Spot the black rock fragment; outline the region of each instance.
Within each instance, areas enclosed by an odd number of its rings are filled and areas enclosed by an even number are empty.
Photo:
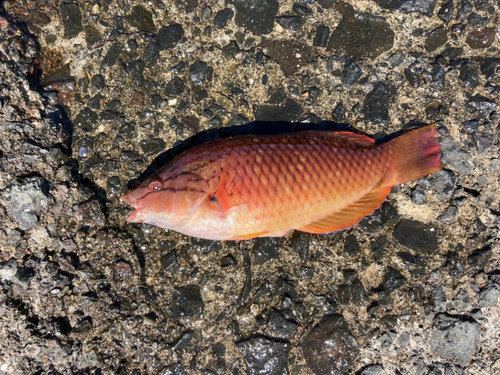
[[[446,43],[448,38],[448,33],[446,28],[442,27],[440,27],[430,32],[425,41],[425,49],[429,52],[435,51],[437,49]]]
[[[152,42],[150,42],[145,49],[143,54],[143,58],[144,64],[148,67],[153,67],[157,65],[160,57],[160,48],[156,43]]]
[[[102,61],[101,66],[106,67],[110,67],[114,65],[118,60],[122,51],[122,46],[116,43],[109,48],[103,60]]]
[[[24,230],[30,229],[36,225],[49,207],[50,201],[47,182],[42,177],[29,177],[22,180],[15,180],[9,187],[2,191],[2,196],[9,214],[16,220],[20,227]]]
[[[236,10],[235,22],[237,26],[243,27],[249,31],[257,35],[269,34],[274,29],[274,20],[279,8],[279,2],[276,0],[229,0],[234,6]]]
[[[215,28],[220,29],[224,28],[231,19],[233,18],[234,14],[233,10],[229,8],[227,8],[217,12],[214,18],[214,24]]]
[[[344,68],[342,72],[342,82],[348,87],[349,87],[355,84],[359,79],[362,75],[362,71],[357,64],[353,61],[348,61],[344,66]]]
[[[434,320],[431,338],[431,352],[456,361],[464,367],[479,349],[480,343],[481,326],[471,317],[466,315],[452,316],[445,314],[438,314]]]
[[[349,257],[352,257],[356,256],[360,249],[360,247],[357,240],[355,235],[349,235],[348,237],[347,235],[344,245],[344,254]]]
[[[403,219],[396,225],[393,235],[398,241],[402,245],[419,252],[428,253],[438,249],[438,240],[436,232],[430,229],[423,223],[413,220]]]
[[[252,253],[253,257],[253,262],[256,264],[263,264],[268,261],[279,258],[279,254],[278,243],[277,239],[273,237],[265,237],[261,238],[257,238],[253,247]]]
[[[310,369],[317,375],[340,375],[347,371],[354,361],[358,354],[359,350],[357,341],[351,334],[348,329],[344,318],[339,315],[330,315],[324,317],[311,331],[304,339],[301,345],[306,362]]]
[[[183,80],[177,76],[172,79],[172,80],[168,82],[165,88],[165,95],[169,98],[176,98],[184,93],[185,89],[185,84]]]
[[[389,120],[389,94],[388,89],[386,84],[382,82],[378,82],[375,86],[373,90],[366,95],[363,105],[363,112],[365,116],[365,119],[372,123],[376,124],[379,123],[385,125]]]
[[[193,86],[197,87],[201,87],[204,83],[207,75],[208,66],[207,63],[202,61],[198,60],[190,66],[189,71],[189,77],[191,82]]]
[[[203,301],[201,296],[201,292],[199,287],[194,285],[189,285],[178,289],[175,291],[172,297],[172,301],[171,308],[172,315],[175,319],[192,318],[201,318],[203,314]]]
[[[62,3],[60,7],[60,13],[62,22],[64,29],[64,36],[67,40],[75,37],[83,30],[82,21],[82,15],[80,10],[78,4],[74,3]]]
[[[290,16],[284,15],[286,16],[280,16],[276,17],[276,22],[277,22],[283,27],[290,30],[295,31],[299,30],[305,23],[306,20],[302,17],[298,16]]]
[[[176,46],[184,36],[184,31],[181,25],[177,24],[174,24],[169,26],[163,27],[159,30],[158,34],[155,36],[155,40],[161,50],[164,50],[172,48]]]
[[[387,294],[390,294],[408,283],[405,277],[397,270],[391,267],[388,267],[384,276],[381,286],[383,287]]]
[[[490,259],[492,254],[492,250],[490,246],[486,246],[486,247],[479,249],[475,250],[472,254],[469,255],[468,260],[469,264],[477,269],[484,269],[488,263]]]
[[[298,103],[292,99],[286,99],[284,105],[262,105],[255,109],[254,112],[255,120],[260,121],[284,121],[293,122],[297,121],[300,117],[302,113],[302,109]]]
[[[324,25],[318,25],[313,41],[313,46],[324,47],[326,47],[329,39],[330,31],[329,27],[328,27]]]
[[[332,33],[328,46],[328,50],[340,53],[347,57],[356,58],[372,58],[376,57],[392,48],[394,40],[394,33],[387,22],[385,18],[372,15],[373,14],[356,12],[351,5],[345,3],[337,5],[343,17],[336,29]]]
[[[263,337],[256,337],[239,342],[237,346],[244,356],[246,363],[248,367],[247,374],[252,375],[264,374],[275,375],[282,375],[287,374],[287,358],[290,348],[288,344]]]
[[[402,13],[408,13],[415,12],[420,13],[429,17],[432,16],[434,8],[436,4],[436,0],[373,0],[382,7],[386,9],[392,10],[396,10]]]
[[[295,332],[299,326],[295,322],[289,321],[280,313],[276,310],[272,310],[268,320],[268,324],[270,328],[270,332],[273,337],[277,337],[285,339],[289,339]]]
[[[153,33],[156,31],[156,28],[153,21],[151,12],[142,5],[137,5],[132,8],[132,11],[126,18],[131,26],[137,28],[138,30]]]
[[[469,63],[467,63],[462,65],[459,69],[459,77],[462,82],[468,87],[474,88],[478,86],[480,82],[479,81],[479,76],[477,68],[473,65]]]

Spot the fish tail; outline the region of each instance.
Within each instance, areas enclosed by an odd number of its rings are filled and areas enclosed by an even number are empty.
[[[433,173],[441,169],[442,165],[440,160],[441,156],[441,151],[437,135],[436,123],[409,132],[390,141],[386,144],[393,154],[394,166],[392,172],[388,174],[387,186],[402,184],[419,179],[425,176]]]

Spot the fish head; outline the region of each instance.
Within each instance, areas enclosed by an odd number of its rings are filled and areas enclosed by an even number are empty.
[[[145,223],[169,229],[177,229],[183,226],[186,222],[196,211],[204,201],[209,199],[208,185],[204,179],[193,173],[188,172],[165,178],[164,176],[154,175],[142,182],[137,188],[122,196],[121,200],[136,209],[126,217],[126,221],[132,223]]]

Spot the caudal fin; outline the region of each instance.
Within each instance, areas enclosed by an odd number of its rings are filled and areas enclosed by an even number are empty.
[[[392,150],[395,164],[393,172],[389,178],[388,184],[397,185],[413,181],[425,176],[433,173],[441,169],[442,165],[440,161],[441,155],[440,147],[437,136],[436,124],[432,124],[409,132],[388,142],[387,147]]]

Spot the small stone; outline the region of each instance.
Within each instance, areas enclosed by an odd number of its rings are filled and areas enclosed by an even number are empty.
[[[418,88],[420,85],[420,78],[417,74],[413,72],[411,68],[407,68],[404,70],[404,74],[406,79],[409,83],[411,87],[416,88]]]
[[[164,50],[172,48],[176,46],[184,36],[184,31],[181,25],[177,24],[174,24],[169,26],[161,28],[155,38],[156,43],[157,43],[161,50]]]
[[[184,81],[180,78],[176,76],[172,80],[168,82],[165,88],[165,95],[170,99],[178,97],[183,94],[185,90],[185,86]]]
[[[365,116],[365,119],[372,123],[377,124],[381,124],[386,125],[389,119],[389,93],[386,84],[382,82],[378,82],[370,93],[368,93],[364,101],[363,106],[363,112]]]
[[[435,29],[431,32],[429,34],[426,39],[425,44],[425,49],[429,52],[435,51],[437,49],[446,43],[448,38],[448,33],[446,28],[442,27]]]
[[[491,149],[494,145],[495,141],[496,138],[494,134],[480,133],[482,132],[474,132],[474,137],[476,144],[477,149],[479,153],[484,153]]]
[[[253,247],[252,252],[253,256],[253,260],[255,264],[264,264],[264,263],[274,259],[278,259],[279,257],[278,243],[276,238],[272,237],[264,237],[262,238],[257,238]]]
[[[342,103],[339,103],[335,108],[332,114],[332,120],[335,122],[339,123],[343,123],[346,119],[345,107],[344,106]]]
[[[356,236],[352,235],[346,236],[346,240],[344,246],[344,254],[349,257],[353,257],[357,255],[360,249],[360,247],[356,238]]]
[[[144,155],[144,156],[148,157],[155,156],[162,152],[166,150],[166,144],[162,139],[158,138],[147,138],[141,140],[140,143],[141,150],[143,151]]]
[[[171,308],[172,316],[177,320],[185,318],[203,318],[203,302],[199,286],[189,285],[178,289],[173,293],[172,300]]]
[[[105,80],[103,75],[99,74],[93,76],[91,82],[93,91],[94,90],[100,90],[104,88],[105,88]]]
[[[315,60],[318,54],[317,50],[310,46],[296,39],[285,40],[277,39],[266,39],[261,42],[259,46],[265,49],[266,55],[274,59],[279,64],[285,75],[290,76],[296,73],[302,67],[307,65],[311,61]]]
[[[429,296],[428,295],[430,305],[433,306],[433,310],[436,312],[444,312],[446,309],[446,304],[447,302],[445,294],[443,289],[441,285],[437,285],[430,291]]]
[[[127,262],[123,261],[117,261],[115,265],[115,274],[117,279],[120,280],[124,281],[130,279],[133,275],[133,269],[131,265]]]
[[[94,111],[87,107],[85,107],[78,113],[74,120],[75,127],[87,132],[92,132],[98,119],[98,115]]]
[[[268,320],[268,324],[270,328],[270,332],[273,337],[277,337],[285,339],[289,339],[294,334],[298,327],[296,323],[289,321],[280,313],[278,311],[272,310]]]
[[[309,247],[309,234],[299,231],[294,231],[294,232],[291,239],[291,243],[292,249],[298,253],[300,257],[303,261],[307,261],[308,257]]]
[[[389,243],[389,241],[386,236],[380,236],[372,243],[371,247],[372,251],[372,255],[375,260],[380,260],[384,258],[386,248]]]
[[[397,252],[398,257],[403,261],[405,265],[410,266],[414,266],[416,263],[415,257],[410,253],[401,251],[403,252]]]
[[[417,185],[412,191],[411,199],[413,203],[418,205],[425,204],[427,201],[426,197],[425,190],[421,185]]]
[[[140,31],[143,31],[153,33],[157,30],[154,24],[151,12],[142,5],[137,5],[132,8],[132,12],[126,17],[130,25]]]
[[[282,375],[287,374],[287,358],[290,348],[288,344],[263,337],[256,337],[242,341],[237,344],[238,348],[243,354],[247,366],[247,374],[252,375],[268,374],[271,375]]]
[[[299,120],[303,110],[297,102],[292,99],[286,99],[284,105],[262,105],[255,109],[254,116],[256,121],[283,121],[294,122]]]
[[[461,66],[459,70],[460,72],[459,77],[462,82],[468,87],[474,88],[478,86],[480,82],[477,68],[473,65],[469,63],[466,63]]]
[[[305,18],[298,16],[278,16],[280,17],[276,17],[276,20],[283,28],[288,29],[294,31],[298,31],[305,23]]]
[[[176,253],[175,250],[174,250],[164,255],[160,258],[160,262],[163,272],[168,274],[173,275],[179,270],[180,266],[177,261]]]
[[[459,143],[449,136],[447,136],[441,140],[442,161],[449,164],[456,169],[463,175],[470,175],[472,167],[469,162],[470,156],[464,151]]]
[[[360,373],[360,375],[383,375],[383,369],[382,365],[376,364],[374,365],[370,365],[364,368],[363,369]]]
[[[16,180],[7,188],[2,193],[3,198],[8,212],[17,222],[22,230],[27,230],[35,226],[46,211],[50,202],[47,182],[43,179],[39,177],[30,177],[22,180]]]
[[[410,13],[415,12],[420,13],[426,16],[431,17],[435,8],[436,0],[373,0],[382,7],[386,9],[392,10],[396,10],[402,13]]]
[[[384,277],[381,285],[388,294],[390,294],[408,283],[405,277],[397,270],[391,267],[388,267]]]
[[[307,16],[311,14],[312,14],[312,12],[309,8],[297,3],[294,3],[292,7],[293,12],[301,16]]]
[[[357,64],[353,61],[350,61],[345,64],[342,74],[342,82],[348,87],[349,87],[355,84],[359,79],[362,75],[362,71]]]
[[[479,349],[480,343],[481,326],[471,317],[467,315],[453,316],[445,314],[438,314],[434,320],[431,338],[431,351],[436,354],[457,361],[461,366],[465,366]]]
[[[122,51],[122,47],[118,44],[114,43],[108,50],[103,60],[102,61],[101,66],[106,67],[110,67],[114,65],[118,60],[120,56]]]
[[[74,3],[62,3],[60,7],[60,13],[62,22],[64,29],[64,36],[67,40],[75,37],[83,30],[82,21],[82,15],[80,10],[78,4]]]
[[[470,254],[468,258],[469,264],[477,269],[483,269],[486,267],[490,260],[492,254],[492,250],[490,246],[486,246],[486,247],[479,249],[475,250],[472,254]]]
[[[274,20],[279,8],[279,2],[276,0],[229,0],[234,5],[236,12],[235,22],[237,26],[242,27],[256,35],[261,35],[268,34],[274,29]]]
[[[17,272],[13,275],[12,281],[25,288],[27,288],[35,275],[35,274],[34,270],[30,268],[20,267]]]
[[[398,51],[389,57],[389,62],[392,66],[393,67],[397,67],[401,65],[405,60],[406,56],[404,52],[400,50]]]
[[[89,49],[93,49],[99,46],[102,42],[102,36],[99,31],[91,27],[87,26],[85,28],[85,38],[88,50]]]
[[[481,73],[485,76],[487,81],[490,82],[496,77],[497,70],[500,65],[500,59],[498,58],[487,58],[481,66]]]
[[[497,106],[496,103],[480,95],[476,95],[471,97],[470,97],[467,103],[467,108],[468,106],[469,111],[476,110],[480,113],[479,114],[486,117],[487,116],[496,109]]]
[[[235,41],[232,41],[226,45],[221,49],[222,55],[228,59],[235,59],[236,55],[238,54],[239,50],[238,46]]]
[[[326,26],[322,25],[318,25],[313,41],[313,46],[322,47],[326,47],[327,45],[330,33],[330,28]]]
[[[348,330],[345,319],[339,315],[330,315],[323,318],[311,331],[303,340],[301,345],[304,357],[307,364],[314,374],[319,375],[339,375],[345,373],[354,363],[359,351],[358,343]]]
[[[418,252],[429,253],[438,250],[438,240],[436,232],[430,229],[423,223],[414,220],[402,219],[396,226],[393,233],[394,238],[396,238],[400,244]]]
[[[394,33],[385,18],[376,16],[369,13],[356,12],[352,6],[346,3],[338,4],[339,10],[343,17],[332,34],[328,46],[328,50],[342,54],[346,57],[357,58],[374,58],[391,49],[394,42]]]
[[[445,23],[449,23],[451,20],[453,16],[453,1],[449,0],[447,3],[442,6],[438,12],[438,17],[444,21]]]
[[[432,64],[432,68],[430,74],[430,79],[429,86],[437,90],[443,90],[445,86],[446,82],[446,72],[443,67],[439,64]]]
[[[88,225],[99,226],[103,226],[106,221],[104,214],[102,211],[101,207],[97,201],[94,200],[74,207],[74,215],[76,219],[84,224]]]
[[[198,60],[190,66],[189,71],[189,77],[191,82],[193,86],[197,87],[201,87],[204,83],[207,75],[208,66],[207,63],[202,61]]]
[[[217,12],[214,18],[214,25],[217,29],[221,29],[225,27],[229,21],[233,18],[234,14],[233,10],[229,8],[227,8]]]
[[[213,14],[211,7],[207,6],[202,7],[201,16],[202,21],[207,22],[212,18]]]
[[[185,375],[187,374],[184,368],[181,364],[177,363],[168,366],[161,371],[161,375]]]
[[[500,288],[497,284],[493,283],[489,283],[486,287],[483,288],[479,294],[479,306],[483,308],[492,307],[496,305],[500,296]]]
[[[143,54],[143,58],[144,64],[148,67],[153,67],[157,65],[160,57],[160,48],[156,43],[152,42],[150,42],[145,49]]]
[[[452,221],[455,216],[457,211],[457,207],[455,206],[449,206],[438,216],[437,220],[440,222],[448,222]]]
[[[471,30],[468,34],[466,39],[466,43],[473,49],[477,49],[486,48],[491,46],[495,40],[496,36],[495,28],[491,27],[477,26]]]
[[[223,257],[220,262],[221,267],[231,267],[236,265],[237,263],[236,259],[233,256],[229,255],[224,257]]]

